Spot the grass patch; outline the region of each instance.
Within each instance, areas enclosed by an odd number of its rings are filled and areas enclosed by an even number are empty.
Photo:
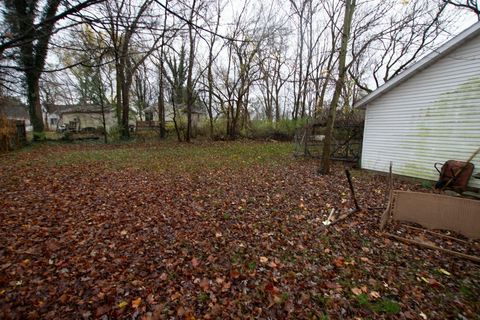
[[[207,293],[203,292],[201,293],[197,296],[198,301],[202,303],[204,303],[208,301],[209,299],[209,295]]]
[[[400,305],[395,301],[388,299],[384,299],[377,301],[371,302],[366,294],[361,294],[355,297],[355,298],[358,305],[365,308],[377,313],[398,314],[401,310]]]
[[[325,308],[328,304],[331,299],[331,298],[327,296],[322,294],[323,293],[314,293],[312,297],[313,301],[315,301],[320,307]]]
[[[466,298],[470,300],[474,300],[479,297],[476,295],[470,288],[463,284],[462,284],[459,289],[459,292]]]
[[[425,180],[424,179],[421,183],[421,187],[424,189],[432,189],[433,185],[431,181]]]
[[[253,272],[256,268],[256,262],[254,261],[249,261],[247,264],[247,268],[249,272]]]
[[[226,220],[230,220],[231,219],[231,215],[228,213],[224,213],[223,215],[223,219]]]
[[[69,150],[68,146],[62,146],[58,152],[53,151],[42,155],[42,159],[47,166],[72,165],[84,164],[101,165],[116,170],[128,168],[133,168],[158,172],[167,171],[200,172],[204,170],[220,170],[226,167],[233,168],[240,168],[256,164],[275,164],[291,156],[292,148],[291,143],[273,143],[237,142],[221,143],[217,142],[208,144],[157,143],[150,146],[138,147],[127,145],[104,148],[100,145],[81,148],[74,146]]]

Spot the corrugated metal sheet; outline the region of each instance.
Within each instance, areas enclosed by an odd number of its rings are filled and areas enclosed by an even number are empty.
[[[393,164],[393,172],[397,174],[433,180],[437,180],[438,174],[432,165],[436,162],[444,162],[451,159],[465,161],[480,145],[480,36],[477,36],[432,65],[373,101],[367,105],[362,155],[362,168],[387,172],[391,160]],[[480,155],[473,160],[475,167],[474,174],[480,171]],[[469,186],[480,187],[480,179],[470,179]]]

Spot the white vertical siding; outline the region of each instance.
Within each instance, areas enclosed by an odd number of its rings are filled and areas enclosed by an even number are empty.
[[[391,160],[393,164],[393,172],[396,174],[433,180],[437,180],[438,174],[432,165],[436,162],[444,162],[451,159],[465,161],[480,145],[480,36],[476,36],[430,66],[371,102],[367,105],[362,156],[362,168],[387,172]],[[474,173],[480,172],[480,154],[472,161],[476,167]],[[468,185],[480,188],[480,179],[471,178]]]

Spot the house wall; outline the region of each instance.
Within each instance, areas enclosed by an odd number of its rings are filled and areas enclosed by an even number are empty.
[[[46,121],[47,119],[48,125],[49,130],[53,130],[53,131],[57,129],[59,124],[59,116],[55,113],[51,114],[47,114]]]
[[[206,114],[202,113],[198,113],[194,112],[196,113],[192,113],[192,124],[195,128],[196,127],[203,121],[207,119],[207,118]],[[176,118],[177,116],[177,121],[182,122],[180,121],[186,122],[187,120],[187,113],[181,110],[178,110],[177,113]],[[174,115],[173,110],[169,108],[169,109],[166,110],[165,115],[165,122],[173,122]],[[154,108],[153,111],[149,111],[149,113],[151,113],[153,117],[153,121],[158,121],[158,111]]]
[[[66,113],[62,115],[59,124],[67,124],[73,120],[78,119],[80,123],[80,129],[88,127],[95,127],[93,128],[103,127],[102,120],[102,115],[99,113]],[[105,114],[107,130],[116,125],[115,115],[111,112]]]
[[[480,145],[480,36],[476,36],[435,63],[368,104],[366,110],[365,126],[361,164],[363,168],[379,171],[388,172],[389,162],[393,161],[393,173],[402,175],[432,180],[438,180],[438,173],[433,166],[436,162],[443,163],[450,159],[466,161]],[[472,161],[475,166],[474,174],[480,171],[480,154]],[[469,185],[480,189],[480,179],[471,178]]]

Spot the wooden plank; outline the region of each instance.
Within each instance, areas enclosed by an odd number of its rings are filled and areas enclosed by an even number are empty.
[[[389,173],[387,184],[387,191],[385,195],[385,199],[384,202],[386,202],[388,195],[388,200],[385,211],[383,213],[380,220],[380,230],[382,231],[385,227],[389,220],[390,219],[393,199],[393,179],[392,168],[393,164],[390,160]]]
[[[473,261],[477,263],[480,263],[480,257],[466,254],[436,246],[411,239],[409,239],[391,234],[389,233],[381,233],[384,235],[394,239],[408,244],[412,244],[428,248],[433,250],[437,250],[443,252],[465,259]]]
[[[392,218],[397,221],[404,221],[416,223],[428,229],[449,230],[461,234],[470,239],[480,239],[480,202],[476,200],[454,197],[438,194],[403,191],[397,191],[394,191],[394,204],[392,208]]]
[[[466,244],[470,244],[470,242],[454,237],[446,235],[436,232],[426,229],[416,227],[403,224],[401,225],[407,228],[420,231],[431,234],[437,236],[452,240]]]

